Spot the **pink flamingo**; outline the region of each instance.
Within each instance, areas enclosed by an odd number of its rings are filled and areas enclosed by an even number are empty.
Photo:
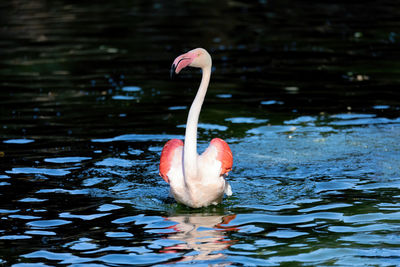
[[[177,74],[184,68],[188,66],[202,69],[202,79],[195,98],[190,109],[187,121],[184,144],[180,139],[172,139],[167,142],[162,150],[159,169],[160,175],[166,182],[170,184],[170,192],[177,202],[181,203],[193,208],[197,208],[220,203],[225,192],[229,197],[232,193],[231,188],[225,177],[232,168],[233,160],[232,153],[227,143],[219,138],[214,138],[207,149],[199,156],[197,152],[197,134],[198,120],[202,105],[206,94],[210,79],[212,62],[211,57],[205,49],[197,48],[177,57],[174,61],[171,68],[171,75],[175,73]]]

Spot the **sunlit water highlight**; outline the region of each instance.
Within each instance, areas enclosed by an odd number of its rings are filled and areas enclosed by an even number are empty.
[[[19,256],[33,263],[49,262],[61,264],[130,264],[185,263],[268,265],[279,265],[286,262],[302,262],[312,264],[333,262],[341,266],[358,260],[368,265],[367,257],[375,264],[389,266],[400,262],[399,250],[400,213],[397,201],[400,197],[399,156],[400,146],[398,140],[400,124],[398,119],[378,118],[370,115],[349,113],[330,116],[302,116],[286,121],[281,125],[261,125],[269,120],[250,118],[232,118],[226,121],[235,123],[254,124],[245,137],[232,141],[231,145],[235,158],[235,167],[229,178],[234,194],[220,205],[197,211],[185,208],[168,199],[168,186],[157,175],[157,161],[163,142],[172,137],[168,135],[144,135],[130,134],[92,142],[114,144],[120,142],[137,143],[153,141],[148,151],[132,150],[97,158],[75,156],[44,159],[43,163],[63,164],[65,169],[74,167],[74,175],[82,182],[69,189],[63,187],[43,188],[14,204],[15,209],[0,209],[3,222],[16,223],[25,227],[2,230],[0,240],[35,240],[42,238],[51,243],[51,238],[73,232],[79,226],[88,230],[65,239],[64,249],[48,250],[42,241],[37,250],[26,250]],[[73,210],[60,210],[51,216],[48,210],[40,210],[41,203],[70,197],[66,195],[80,195],[103,199],[100,203]],[[21,174],[33,177],[42,175],[60,177],[70,174],[63,169],[41,167],[39,163],[38,168],[18,167],[5,172],[11,175]],[[92,162],[91,167],[82,168],[78,165],[88,160]],[[218,132],[222,126],[209,129]]]

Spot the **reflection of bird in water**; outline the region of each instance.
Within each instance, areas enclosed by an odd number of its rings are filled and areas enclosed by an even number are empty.
[[[201,48],[197,48],[186,53],[176,58],[172,65],[171,74],[178,73],[187,66],[202,68],[202,79],[198,91],[190,109],[187,121],[184,144],[181,140],[175,139],[169,140],[165,145],[162,151],[160,162],[160,174],[165,181],[170,184],[170,190],[176,201],[184,204],[190,207],[196,208],[218,203],[221,201],[224,194],[231,195],[232,193],[230,186],[225,180],[225,177],[232,168],[233,160],[232,153],[227,143],[219,138],[212,139],[209,147],[199,156],[197,152],[197,129],[199,116],[208,86],[211,74],[211,68],[212,62],[211,57],[207,51]]]
[[[188,216],[170,217],[166,219],[179,223],[173,227],[176,231],[176,233],[169,235],[168,239],[183,241],[184,243],[169,247],[164,248],[163,253],[171,253],[188,250],[193,250],[196,251],[185,256],[181,261],[199,261],[225,258],[224,254],[217,252],[228,248],[234,241],[226,239],[225,232],[230,231],[235,231],[238,229],[224,227],[223,224],[227,224],[236,217],[236,215],[220,216],[192,215],[186,215]]]

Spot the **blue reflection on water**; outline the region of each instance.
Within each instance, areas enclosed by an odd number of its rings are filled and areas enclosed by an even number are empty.
[[[10,139],[8,140],[4,140],[3,143],[10,144],[28,144],[34,142],[34,140],[30,139]]]
[[[246,138],[233,140],[230,145],[235,156],[234,170],[228,178],[235,193],[220,205],[197,211],[185,208],[168,198],[168,185],[158,177],[157,161],[164,140],[183,136],[164,135],[130,134],[112,138],[92,140],[94,144],[110,143],[124,141],[128,143],[123,151],[96,153],[92,157],[75,156],[47,158],[39,164],[53,163],[66,165],[63,169],[53,169],[46,166],[12,168],[7,175],[0,175],[11,186],[16,175],[53,176],[69,179],[72,170],[81,186],[51,186],[34,189],[29,196],[18,198],[16,208],[0,208],[4,221],[24,223],[25,227],[22,231],[2,230],[0,240],[23,241],[58,238],[62,232],[81,227],[91,228],[68,238],[61,250],[39,249],[21,254],[21,258],[37,261],[79,265],[115,265],[136,263],[145,265],[170,263],[215,264],[276,265],[292,262],[319,264],[333,261],[337,264],[353,262],[374,251],[374,263],[381,264],[391,257],[389,264],[399,263],[397,248],[371,249],[372,245],[398,245],[399,241],[396,234],[400,229],[396,222],[400,220],[399,205],[393,199],[380,202],[373,200],[357,200],[360,195],[368,196],[389,190],[400,189],[398,147],[399,119],[386,119],[367,114],[341,114],[330,116],[301,116],[284,121],[284,125],[266,125],[269,120],[252,117],[229,118],[230,126],[212,125],[206,129],[225,132],[236,125],[247,125]],[[56,199],[72,198],[86,196],[103,201],[87,207],[82,203],[80,209],[50,211],[41,207],[43,203],[51,204]],[[331,236],[337,241],[334,248],[319,248],[316,244],[329,244]],[[139,148],[130,147],[130,143],[151,142]],[[83,162],[90,163],[86,169],[82,169]],[[357,192],[354,198],[346,198],[346,194],[352,195]],[[358,244],[367,247],[363,248],[353,247]],[[200,149],[208,144],[201,142]]]
[[[70,171],[62,169],[51,169],[43,168],[25,167],[21,167],[19,168],[12,168],[12,170],[8,171],[6,171],[6,173],[11,174],[43,174],[53,176],[62,176],[66,175],[70,173]]]

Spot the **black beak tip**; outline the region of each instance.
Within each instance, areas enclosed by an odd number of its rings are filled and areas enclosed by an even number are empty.
[[[173,78],[176,74],[175,73],[176,68],[175,64],[172,64],[170,71],[170,78],[173,79]]]

